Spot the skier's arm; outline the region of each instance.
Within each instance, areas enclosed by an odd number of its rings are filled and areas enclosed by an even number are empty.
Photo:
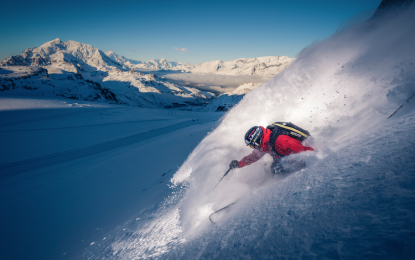
[[[239,167],[241,168],[245,166],[249,165],[257,161],[262,158],[265,154],[265,152],[261,152],[257,150],[253,150],[252,153],[247,156],[243,157],[238,163],[239,163]]]
[[[314,151],[313,147],[303,146],[300,141],[286,135],[280,135],[277,139],[275,143],[275,148],[278,153],[282,155],[288,155],[292,153],[298,153],[306,151]]]

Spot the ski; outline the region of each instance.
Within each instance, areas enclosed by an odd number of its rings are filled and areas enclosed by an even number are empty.
[[[217,223],[227,212],[229,212],[230,207],[237,203],[237,201],[234,202],[216,211],[211,214],[210,213],[209,219],[213,224]]]

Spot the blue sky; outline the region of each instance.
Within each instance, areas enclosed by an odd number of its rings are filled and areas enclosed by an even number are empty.
[[[346,21],[357,15],[370,16],[382,0],[321,0],[227,1],[106,1],[75,1],[8,1],[2,4],[0,35],[0,60],[19,54],[27,48],[39,46],[48,41],[58,38],[64,41],[71,40],[92,45],[104,51],[111,50],[118,54],[137,60],[146,60],[154,58],[165,58],[170,61],[180,61],[193,64],[219,59],[226,61],[242,58],[285,55],[293,58],[305,47],[315,41],[321,40],[331,35]]]

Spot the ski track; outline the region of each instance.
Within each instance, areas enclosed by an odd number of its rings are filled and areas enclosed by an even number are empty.
[[[121,124],[138,123],[147,122],[162,121],[177,120],[175,119],[169,119],[165,118],[167,119],[161,119],[141,120],[133,121],[119,122],[111,123],[95,124],[79,126],[67,127],[47,128],[26,129],[10,130],[3,130],[5,131],[0,130],[0,132],[17,132],[36,131],[52,130],[67,129],[73,129],[84,128],[100,126],[105,126]]]
[[[76,112],[60,113],[56,115],[45,116],[32,118],[27,118],[23,120],[14,121],[8,122],[4,122],[0,123],[0,127],[5,127],[15,125],[23,124],[27,124],[37,122],[50,120],[55,119],[59,119],[64,117],[75,116],[82,114],[84,115],[88,113],[96,113],[97,111],[96,109],[88,108],[84,108],[81,110]],[[0,111],[0,117],[3,117],[2,113],[7,113],[8,118],[9,117],[14,115],[11,114],[16,113],[27,113],[27,112],[23,110],[22,111],[16,110],[18,111],[9,111],[5,110],[7,111]],[[91,111],[85,111],[85,109],[91,109]],[[103,109],[104,111],[109,109]]]
[[[13,163],[0,165],[0,181],[22,173],[45,167],[70,161],[119,148],[125,146],[145,141],[163,134],[181,129],[201,122],[196,122],[192,120],[189,120],[184,122],[165,127],[152,130],[142,133],[140,133],[106,142],[81,148],[71,150],[52,154],[49,155]]]

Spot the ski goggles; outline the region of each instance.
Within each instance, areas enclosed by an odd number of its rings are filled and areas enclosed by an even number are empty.
[[[260,147],[261,146],[257,144],[251,145],[253,144],[248,144],[248,146],[254,149],[259,149]]]

